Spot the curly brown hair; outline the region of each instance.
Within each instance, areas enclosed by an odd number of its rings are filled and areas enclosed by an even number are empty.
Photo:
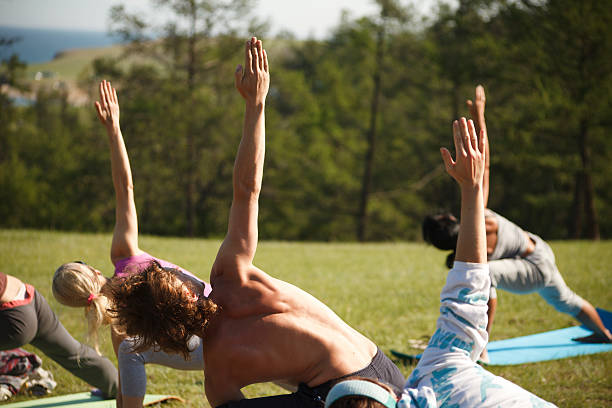
[[[196,301],[193,296],[197,291],[194,285],[180,279],[180,271],[163,267],[154,261],[150,266],[141,272],[122,278],[114,277],[105,284],[101,291],[113,302],[107,313],[113,318],[113,324],[122,332],[128,336],[137,338],[132,351],[140,352],[150,349],[182,354],[188,360],[190,351],[188,341],[192,335],[201,335],[213,316],[218,312],[218,305],[202,295]]]

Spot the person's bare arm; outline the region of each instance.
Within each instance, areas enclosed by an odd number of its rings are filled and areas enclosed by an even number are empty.
[[[489,156],[490,148],[489,150],[488,134],[486,126],[485,115],[486,96],[482,85],[477,85],[475,92],[475,97],[474,101],[468,99],[466,103],[469,109],[471,118],[474,121],[477,134],[480,135],[481,131],[484,131],[485,155],[485,165],[483,179],[483,188],[484,206],[486,209],[488,204],[489,188],[490,166]]]
[[[264,113],[266,96],[269,88],[269,72],[267,56],[261,42],[254,37],[245,44],[245,66],[238,66],[235,73],[235,83],[237,89],[245,100],[245,113],[242,138],[238,150],[234,165],[233,180],[233,199],[230,211],[227,236],[219,249],[211,277],[229,273],[238,273],[244,268],[238,267],[227,268],[222,265],[250,265],[254,257],[258,240],[257,220],[258,216],[258,200],[262,182],[265,147],[265,118]]]
[[[138,247],[138,228],[136,208],[134,200],[132,176],[127,152],[121,131],[119,122],[120,110],[116,90],[105,80],[100,83],[100,101],[94,102],[99,119],[107,131],[111,156],[111,168],[116,200],[116,218],[110,254],[113,265],[119,259],[138,254],[141,252]]]
[[[447,148],[441,148],[441,152],[445,165],[446,170],[459,184],[461,191],[461,221],[455,256],[456,261],[487,264],[486,241],[482,187],[485,162],[484,148],[485,149],[484,133],[482,129],[478,138],[472,121],[466,121],[464,117],[460,120],[453,123],[453,133],[456,156],[454,161]]]

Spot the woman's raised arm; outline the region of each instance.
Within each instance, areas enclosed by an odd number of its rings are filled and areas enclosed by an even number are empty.
[[[134,200],[132,176],[127,152],[119,124],[120,110],[116,91],[108,81],[104,80],[99,85],[100,101],[94,102],[100,122],[106,127],[110,147],[112,176],[116,200],[116,219],[110,253],[111,259],[114,265],[119,259],[141,253],[138,246],[138,229],[137,214]]]

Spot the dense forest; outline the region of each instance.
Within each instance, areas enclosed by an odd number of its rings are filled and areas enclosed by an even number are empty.
[[[0,227],[95,231],[110,231],[114,224],[114,200],[106,135],[92,108],[99,80],[108,78],[119,90],[122,128],[131,161],[141,233],[182,236],[221,237],[225,233],[231,196],[233,159],[241,136],[243,103],[233,86],[233,71],[242,58],[242,42],[251,34],[263,39],[270,59],[271,87],[266,109],[267,145],[259,224],[261,239],[296,240],[419,240],[421,219],[431,211],[459,209],[459,191],[443,169],[438,147],[451,145],[451,120],[468,114],[465,99],[473,98],[475,85],[483,83],[487,96],[486,114],[491,150],[491,189],[489,206],[525,228],[548,239],[611,238],[612,232],[612,163],[608,138],[612,133],[612,8],[607,0],[459,0],[458,7],[440,3],[431,16],[419,19],[411,6],[396,0],[377,0],[379,15],[353,20],[347,14],[325,40],[297,40],[289,33],[268,38],[266,24],[250,19],[248,0],[158,0],[175,18],[156,28],[141,16],[131,15],[121,6],[112,9],[110,30],[123,36],[126,43],[122,57],[97,59],[80,77],[79,86],[93,98],[90,107],[70,105],[63,89],[39,88],[33,105],[20,107],[5,93],[0,93]],[[0,82],[17,90],[29,87],[22,62],[15,56],[1,61]],[[137,55],[130,65],[124,59]]]

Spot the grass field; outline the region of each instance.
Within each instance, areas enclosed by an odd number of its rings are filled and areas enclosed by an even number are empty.
[[[438,312],[439,293],[444,283],[446,274],[443,264],[446,254],[420,243],[385,243],[377,244],[260,242],[255,264],[272,275],[301,287],[327,304],[351,325],[372,339],[388,354],[390,349],[413,351],[406,346],[408,339],[427,339],[433,333]],[[109,277],[113,272],[109,258],[110,234],[88,234],[11,230],[0,230],[0,269],[34,285],[44,295],[69,331],[79,340],[85,341],[86,325],[81,310],[69,308],[58,304],[52,296],[50,285],[53,272],[62,262],[82,260],[95,266]],[[612,407],[612,353],[547,362],[489,369],[561,407]],[[560,269],[570,287],[596,306],[612,309],[610,286],[612,282],[612,241],[604,242],[551,242]],[[536,294],[519,296],[499,291],[499,305],[491,340],[535,333],[575,325],[574,320],[555,311]],[[180,265],[206,280],[219,244],[216,240],[169,238],[141,236],[140,246],[152,254]],[[165,406],[209,407],[203,394],[203,374],[199,372],[183,372],[150,365],[148,371],[148,392],[178,394],[188,401],[185,405],[174,403]],[[58,383],[54,395],[86,391],[89,387],[43,356],[45,368],[50,369]],[[281,393],[280,389],[273,385],[261,384],[245,388],[245,394],[250,397]],[[115,362],[107,329],[102,331],[102,351]],[[397,362],[407,376],[414,367]],[[20,395],[12,401],[23,399]]]

